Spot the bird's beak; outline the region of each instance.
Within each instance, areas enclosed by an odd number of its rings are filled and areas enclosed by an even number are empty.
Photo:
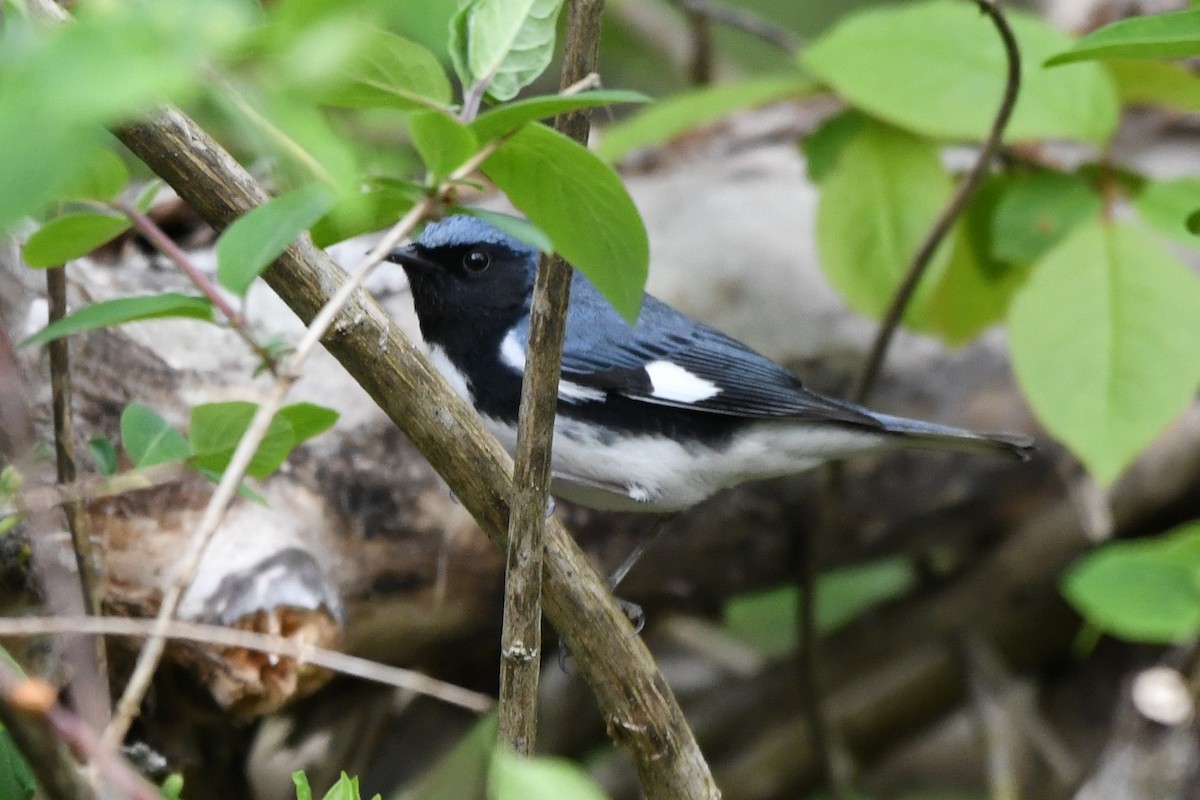
[[[413,245],[409,245],[396,248],[387,256],[386,260],[404,267],[428,272],[440,269],[437,264],[421,256]]]

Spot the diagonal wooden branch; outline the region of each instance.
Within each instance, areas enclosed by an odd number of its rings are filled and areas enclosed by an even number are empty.
[[[531,306],[527,364],[521,394],[511,516],[509,520],[499,706],[498,737],[518,753],[531,756],[536,740],[537,704],[541,646],[541,582],[546,510],[549,500],[550,464],[559,377],[573,268],[556,254],[543,258],[537,271]],[[604,0],[571,0],[567,7],[567,32],[560,86],[564,91],[596,71]],[[587,112],[559,115],[554,127],[586,147],[590,126]]]

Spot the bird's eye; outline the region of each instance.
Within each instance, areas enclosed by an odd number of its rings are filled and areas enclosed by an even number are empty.
[[[471,250],[464,255],[463,262],[463,266],[470,272],[478,273],[487,269],[490,265],[490,258],[488,254],[480,250]]]

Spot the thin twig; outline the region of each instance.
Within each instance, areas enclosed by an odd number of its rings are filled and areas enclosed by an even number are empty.
[[[56,477],[58,486],[68,485],[76,481],[76,452],[68,337],[51,341],[48,346],[56,459]],[[72,540],[86,614],[100,614],[100,599],[90,533],[82,502],[76,498],[63,503]],[[57,267],[47,271],[47,291],[50,323],[63,319],[67,313],[65,268]],[[106,657],[103,638],[96,638],[97,663],[105,684],[107,673]]]
[[[154,221],[127,202],[121,201],[116,204],[117,209],[130,218],[135,228],[158,250],[180,269],[223,315],[234,330],[251,348],[273,375],[278,376],[278,365],[275,355],[254,337],[243,314],[236,309],[223,295],[219,289]]]
[[[178,565],[178,572],[165,593],[155,621],[156,631],[145,643],[111,722],[103,735],[104,745],[113,749],[122,741],[149,686],[165,645],[165,630],[194,575],[204,551],[217,529],[274,417],[299,376],[301,367],[333,324],[341,310],[383,259],[437,205],[434,197],[426,196],[416,203],[371,250],[315,316],[286,363],[281,368],[271,393],[259,405],[231,458]],[[438,190],[437,195],[452,191],[454,183],[472,174],[503,140],[498,140],[484,147],[451,174]]]
[[[703,86],[711,83],[713,79],[715,52],[712,27],[712,18],[704,13],[685,9],[692,36],[692,50],[689,74],[692,85]]]
[[[790,55],[795,53],[799,47],[798,39],[793,33],[748,9],[731,7],[711,0],[677,0],[680,7],[691,15],[700,16],[756,37],[782,50]]]
[[[171,620],[166,627],[168,638],[224,647],[240,648],[294,659],[299,662],[319,666],[341,674],[419,693],[472,711],[483,712],[490,710],[495,704],[490,696],[463,688],[411,670],[385,665],[366,659],[294,640],[283,636],[199,623]],[[153,620],[119,617],[98,616],[94,617],[40,617],[0,618],[0,636],[35,636],[61,634],[90,633],[142,638],[152,636],[156,628]]]
[[[536,738],[537,702],[541,649],[541,617],[542,565],[546,512],[549,499],[550,462],[562,352],[572,274],[572,267],[556,254],[542,259],[536,274],[530,313],[530,329],[520,407],[508,539],[503,626],[502,630],[498,738],[519,754],[532,755]],[[560,87],[566,90],[594,73],[597,62],[604,0],[571,0],[567,6],[567,31]],[[588,113],[558,115],[554,128],[586,146],[590,126]]]
[[[925,237],[909,265],[904,278],[895,293],[878,331],[863,371],[853,393],[856,402],[864,403],[872,391],[893,336],[910,301],[935,252],[986,176],[1012,113],[1020,86],[1020,54],[1015,36],[996,0],[973,0],[993,22],[1002,40],[1007,58],[1007,73],[1003,96],[995,118],[974,165]]]

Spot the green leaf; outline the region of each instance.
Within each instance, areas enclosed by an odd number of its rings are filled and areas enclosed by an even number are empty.
[[[330,212],[315,223],[310,230],[315,246],[322,248],[367,232],[375,231],[393,224],[412,207],[424,190],[418,186],[389,183],[368,188],[364,191],[344,194]]]
[[[230,401],[198,405],[192,409],[189,427],[191,462],[199,468],[222,472],[226,469],[233,454],[258,408],[256,404],[243,401]],[[296,442],[291,424],[282,415],[277,415],[271,422],[246,471],[247,475],[256,478],[266,478],[283,464]]]
[[[441,758],[419,781],[413,789],[409,789],[398,796],[397,800],[460,800],[464,798],[485,798],[489,771],[496,745],[497,717],[495,713],[489,713],[478,721],[449,754]]]
[[[824,271],[852,308],[872,316],[882,315],[922,239],[951,194],[951,179],[933,142],[873,121],[844,146],[841,159],[822,184],[816,224],[818,250]],[[924,307],[943,274],[950,252],[949,243],[943,243],[935,254],[904,319],[917,328],[925,324]]]
[[[438,183],[469,159],[480,147],[472,130],[445,114],[433,111],[414,112],[409,117],[409,129],[413,144],[422,158],[430,175]]]
[[[1200,573],[1194,553],[1177,547],[1171,534],[1151,540],[1111,543],[1085,555],[1071,567],[1063,582],[1063,594],[1090,623],[1105,632],[1131,641],[1159,643],[1174,643],[1194,638],[1200,631]]]
[[[324,796],[323,800],[360,800],[359,782],[357,777],[351,778],[343,771],[340,775],[339,779]]]
[[[1188,231],[1194,235],[1200,236],[1200,208],[1190,213],[1186,219],[1185,226]]]
[[[836,167],[846,144],[853,140],[869,122],[870,118],[854,108],[849,108],[844,111],[827,118],[808,136],[802,141],[802,148],[806,158],[806,166],[809,180],[815,183],[821,183]]]
[[[1047,66],[1086,60],[1113,58],[1178,58],[1200,55],[1200,10],[1187,10],[1122,19],[1096,30],[1077,41],[1070,49],[1046,59]]]
[[[0,796],[6,800],[32,800],[37,792],[37,782],[28,763],[6,729],[0,724]]]
[[[45,224],[28,239],[23,250],[23,258],[27,265],[34,268],[47,268],[60,266],[69,261],[86,255],[130,228],[132,224],[124,216],[96,213],[80,213],[59,217]]]
[[[447,109],[452,99],[452,92],[449,81],[436,56],[424,47],[400,36],[381,30],[374,30],[355,47],[356,53],[342,69],[342,79],[321,94],[321,101],[331,105],[362,108],[387,107],[404,109],[427,108]]]
[[[245,214],[233,222],[222,234],[217,243],[218,279],[222,286],[235,294],[244,295],[256,277],[290,245],[299,234],[310,227],[332,207],[335,197],[333,192],[323,184],[313,183],[272,199]]]
[[[160,787],[160,793],[165,800],[182,800],[182,794],[184,786],[184,778],[181,773],[175,772],[167,776]]]
[[[173,293],[114,299],[86,306],[49,325],[21,342],[20,347],[37,345],[81,332],[123,324],[135,321],[174,317],[213,321],[211,302],[207,298],[190,296]]]
[[[485,220],[501,231],[533,247],[546,254],[554,253],[554,244],[547,235],[527,220],[507,214],[487,210],[483,208],[458,206],[454,208],[454,213],[463,213]]]
[[[489,775],[488,800],[560,800],[565,797],[574,800],[607,800],[607,796],[587,775],[581,767],[565,759],[548,757],[523,758],[503,749],[497,749],[494,754]]]
[[[153,205],[158,193],[165,184],[161,179],[156,178],[149,181],[138,193],[133,203],[133,207],[143,214],[148,213]]]
[[[313,797],[310,785],[304,772],[298,770],[293,772],[291,776],[296,789],[296,794],[297,800],[313,800]]]
[[[123,190],[129,179],[129,172],[123,160],[108,147],[96,147],[89,152],[86,158],[86,170],[76,177],[76,182],[62,196],[68,199],[96,200],[107,201],[113,199]]]
[[[569,262],[583,272],[630,323],[637,319],[648,269],[649,247],[645,229],[637,210],[616,173],[592,153],[566,137],[536,123],[525,126],[507,140],[482,165],[483,172],[507,195],[514,205],[551,238],[557,251]]]
[[[278,411],[278,416],[290,424],[296,445],[316,436],[333,427],[340,415],[335,410],[316,404],[305,402],[286,405]]]
[[[995,210],[992,235],[993,256],[1001,261],[1030,262],[1044,255],[1078,225],[1100,213],[1104,203],[1086,180],[1075,174],[1040,171],[1013,178],[1000,198]]]
[[[1015,296],[1008,320],[1014,371],[1034,411],[1049,431],[1067,444],[1101,482],[1108,484],[1193,400],[1200,378],[1200,281],[1189,269],[1164,251],[1150,235],[1127,225],[1104,224],[1096,219],[1080,227],[1036,265],[1027,283]]]
[[[572,95],[553,95],[532,97],[504,104],[483,113],[469,126],[481,143],[489,142],[530,122],[547,119],[561,113],[606,105],[649,102],[650,98],[638,92],[623,90],[594,90]]]
[[[1200,79],[1190,67],[1180,64],[1147,60],[1125,60],[1117,59],[1104,62],[1117,87],[1118,95],[1123,106],[1154,106],[1186,113],[1200,111]]]
[[[712,123],[739,110],[749,109],[786,99],[811,94],[817,86],[811,79],[798,71],[764,76],[743,81],[695,89],[662,99],[626,120],[604,129],[597,152],[606,161],[617,161],[637,149],[655,146],[668,142],[686,132]]]
[[[1200,205],[1200,178],[1181,178],[1170,180],[1149,180],[1134,201],[1134,206],[1144,220],[1171,237],[1188,245],[1195,246],[1199,244],[1187,223],[1189,217]]]
[[[803,65],[858,108],[917,133],[944,139],[982,140],[990,129],[1002,96],[1007,66],[1002,44],[991,22],[970,4],[953,0],[932,1],[880,7],[850,15],[811,45],[802,55]],[[1009,10],[1005,12],[1019,43],[1022,64],[1020,96],[1005,134],[1007,142],[1067,137],[1102,144],[1113,134],[1119,116],[1114,84],[1100,65],[1082,64],[1059,70],[1044,70],[1041,61],[1070,45],[1071,39],[1030,14]]]
[[[933,293],[927,307],[929,330],[953,345],[964,344],[1004,318],[1014,294],[1027,277],[1030,269],[1027,264],[1004,264],[996,262],[987,252],[987,239],[980,239],[979,225],[973,225],[969,219],[966,225],[960,223],[951,234],[953,248],[943,276]]]
[[[553,56],[556,22],[562,0],[472,0],[463,4],[451,22],[450,50],[453,63],[464,87],[471,87],[482,81],[488,81],[488,96],[501,101],[510,99],[545,70]]]
[[[109,476],[116,474],[118,467],[118,454],[113,444],[106,438],[102,436],[96,436],[89,439],[87,443],[90,454],[98,470],[102,475]]]
[[[122,442],[135,467],[142,468],[184,460],[189,454],[188,444],[184,436],[148,407],[138,403],[131,403],[122,412],[120,423]]]

